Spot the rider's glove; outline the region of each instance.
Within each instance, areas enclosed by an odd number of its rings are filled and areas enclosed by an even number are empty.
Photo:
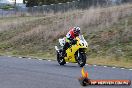
[[[77,40],[73,39],[71,42],[73,45],[77,43]]]

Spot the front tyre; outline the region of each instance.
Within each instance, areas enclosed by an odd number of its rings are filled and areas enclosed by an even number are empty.
[[[64,57],[62,57],[61,53],[62,55],[62,51],[58,52],[57,53],[57,60],[60,65],[62,65],[66,64]]]
[[[85,66],[86,62],[86,53],[79,53],[79,55],[77,61],[79,66],[81,67]]]

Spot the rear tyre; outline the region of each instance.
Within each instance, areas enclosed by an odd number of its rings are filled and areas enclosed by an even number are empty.
[[[80,53],[79,57],[76,58],[78,58],[77,61],[79,66],[81,67],[85,66],[86,62],[86,53]]]
[[[60,65],[62,65],[66,64],[64,57],[63,58],[62,53],[61,49],[58,53],[57,51],[57,60]]]

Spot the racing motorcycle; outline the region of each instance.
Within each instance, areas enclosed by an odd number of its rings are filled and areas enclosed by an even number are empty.
[[[79,66],[82,67],[86,64],[86,51],[88,48],[88,44],[84,38],[83,35],[81,35],[75,38],[76,42],[77,43],[73,44],[71,42],[70,46],[66,51],[66,55],[64,56],[62,56],[63,52],[62,54],[63,50],[63,47],[65,43],[64,37],[63,39],[59,39],[59,44],[61,47],[62,48],[58,48],[58,46],[55,46],[55,47],[57,54],[57,60],[60,65],[63,65],[67,63],[65,62],[78,63]]]

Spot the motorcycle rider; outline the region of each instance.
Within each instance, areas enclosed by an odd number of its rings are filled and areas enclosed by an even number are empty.
[[[70,47],[70,42],[72,44],[76,44],[76,39],[75,38],[80,35],[80,27],[72,27],[74,28],[70,28],[70,30],[66,35],[66,37],[64,37],[65,45],[64,43],[62,55],[64,57],[67,49]]]

